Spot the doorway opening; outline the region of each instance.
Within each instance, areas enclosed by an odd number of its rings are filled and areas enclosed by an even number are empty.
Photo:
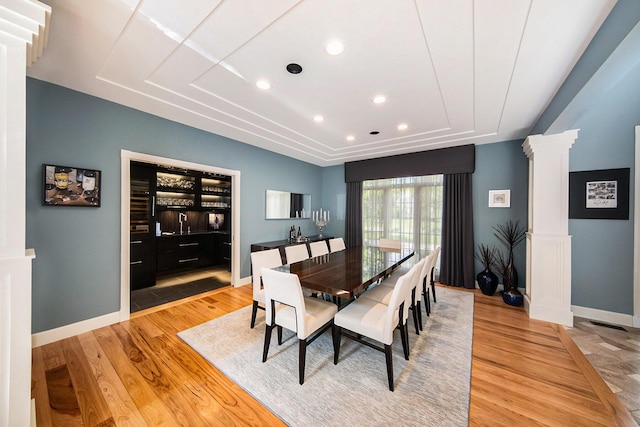
[[[236,286],[239,282],[239,214],[240,172],[216,167],[121,150],[121,296],[120,313],[121,321],[129,318],[131,313],[229,285]],[[150,165],[148,197],[145,207],[136,206],[140,199],[135,197],[132,189],[139,185],[140,177],[136,168],[141,165]]]

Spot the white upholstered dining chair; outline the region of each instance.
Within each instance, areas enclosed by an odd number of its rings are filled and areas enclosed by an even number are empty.
[[[419,304],[416,304],[416,294],[419,301],[420,298],[421,284],[419,281],[420,276],[424,268],[427,258],[425,257],[412,266],[409,270],[398,270],[390,278],[383,280],[380,284],[369,289],[360,295],[360,298],[368,298],[388,305],[393,291],[397,284],[397,280],[407,274],[410,274],[410,293],[405,305],[407,311],[406,321],[408,317],[408,311],[412,311],[415,329],[417,335],[422,329],[422,321],[421,314],[419,310]]]
[[[286,246],[285,248],[285,252],[287,260],[287,264],[290,264],[308,259],[309,257],[309,253],[306,244],[298,244],[300,245]]]
[[[401,248],[401,241],[399,240],[382,238],[378,240],[378,247],[389,249],[400,250]]]
[[[253,303],[250,327],[254,328],[258,308],[264,309],[265,300],[264,291],[262,284],[261,269],[262,267],[271,268],[282,266],[282,261],[279,249],[272,249],[270,250],[251,252],[252,275],[253,297]]]
[[[311,251],[311,257],[315,257],[325,255],[329,253],[329,250],[326,242],[324,241],[315,241],[317,242],[312,242],[308,245]]]
[[[337,251],[345,250],[346,248],[344,241],[342,237],[338,237],[340,238],[333,238],[329,240],[329,244],[330,252],[339,252]]]
[[[413,271],[411,270],[398,279],[389,300],[389,304],[384,304],[372,299],[360,297],[336,313],[334,319],[333,333],[334,355],[334,364],[338,364],[341,338],[343,334],[350,338],[385,353],[389,390],[393,392],[394,388],[392,353],[392,346],[395,329],[399,329],[402,341],[405,359],[409,360],[408,334],[407,332],[405,303],[409,297]],[[383,347],[361,339],[361,337],[366,337],[381,343]],[[344,333],[348,330],[352,333]]]
[[[299,383],[303,385],[304,379],[306,356],[306,347],[332,325],[333,318],[337,311],[337,305],[316,298],[304,297],[298,275],[263,268],[261,269],[265,291],[266,319],[265,337],[262,362],[266,362],[273,328],[278,326],[278,344],[282,344],[282,327],[296,333],[299,344]]]

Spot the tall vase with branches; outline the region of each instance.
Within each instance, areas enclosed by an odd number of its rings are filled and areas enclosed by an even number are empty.
[[[495,247],[490,247],[480,243],[475,254],[475,258],[482,263],[484,270],[477,274],[476,278],[479,286],[483,294],[491,296],[495,293],[498,285],[498,278],[492,270],[492,267],[496,267],[496,253],[497,251]]]
[[[497,251],[497,260],[502,269],[503,282],[505,294],[512,296],[520,296],[521,300],[521,293],[517,290],[518,278],[514,265],[514,256],[513,254],[514,248],[524,240],[526,236],[526,228],[520,225],[518,220],[514,221],[510,220],[503,224],[500,224],[494,227],[495,232],[494,236],[504,245],[507,250],[507,256],[505,257],[502,252]]]

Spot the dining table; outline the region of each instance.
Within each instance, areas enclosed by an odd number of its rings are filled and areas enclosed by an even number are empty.
[[[283,266],[279,269],[298,275],[302,287],[346,300],[352,299],[378,280],[387,276],[415,254],[415,250],[404,248],[398,249],[369,245],[349,247],[343,250],[326,254]]]

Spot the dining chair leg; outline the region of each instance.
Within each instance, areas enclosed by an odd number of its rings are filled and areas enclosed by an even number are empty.
[[[416,311],[416,307],[415,298],[416,289],[415,287],[412,291],[412,296],[411,294],[412,299],[411,304],[411,309],[413,316],[415,330],[417,335],[419,335],[418,315]]]
[[[277,328],[278,344],[279,345],[283,344],[282,343],[282,340],[283,330],[282,326],[279,326],[278,324]]]
[[[426,279],[425,277],[425,281],[423,284],[423,296],[425,300],[425,311],[428,317],[430,316],[431,307],[430,302],[430,294],[426,283]]]
[[[406,323],[403,323],[402,320],[401,320],[398,326],[399,332],[400,330],[401,339],[403,350],[404,355],[406,360],[409,360],[409,350],[408,335],[407,331],[408,329]]]
[[[423,331],[423,322],[421,308],[421,303],[419,300],[416,304],[416,309],[418,314],[418,318],[420,329],[420,331]]]
[[[307,343],[306,339],[299,339],[299,383],[301,386],[304,382],[305,369],[306,359],[306,347]]]
[[[434,302],[435,303],[437,302],[436,297],[435,285],[434,276],[434,270],[432,270],[431,273],[430,280],[431,286]]]
[[[337,326],[334,324],[332,328],[333,345],[334,349],[334,364],[335,366],[338,362],[340,348],[341,336],[341,327]]]
[[[253,329],[255,325],[255,323],[258,307],[258,301],[255,301],[254,299],[253,303],[251,319],[250,328]]]
[[[271,339],[272,331],[275,325],[266,325],[265,332],[265,337],[263,350],[263,354],[262,363],[266,362],[268,354],[269,347]]]
[[[387,373],[389,386],[389,390],[393,392],[394,391],[393,376],[393,369],[392,354],[391,345],[386,345],[385,343],[384,348],[384,349],[386,361]]]

